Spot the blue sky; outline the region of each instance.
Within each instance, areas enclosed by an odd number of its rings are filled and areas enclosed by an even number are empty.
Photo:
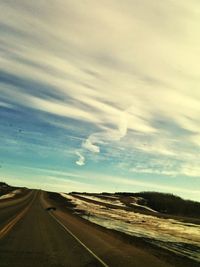
[[[190,1],[128,1],[108,0],[64,1],[11,1],[7,0],[0,3],[0,173],[1,179],[13,184],[58,191],[88,191],[92,192],[105,191],[157,191],[174,193],[188,199],[200,200],[200,166],[199,162],[200,142],[200,55],[199,51],[200,43],[200,3],[194,0]]]

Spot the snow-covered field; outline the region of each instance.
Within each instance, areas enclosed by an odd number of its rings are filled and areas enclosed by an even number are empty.
[[[102,203],[103,204],[111,204],[117,207],[125,207],[126,205],[119,200],[117,196],[102,196],[104,197],[96,195],[95,196],[82,194],[76,194],[76,195],[86,199],[97,201]],[[133,202],[129,204],[133,207],[138,207],[143,209],[144,210],[150,211],[153,212],[158,212],[148,207],[147,206],[138,204],[138,200],[142,198],[138,197],[132,197]]]
[[[15,190],[7,194],[0,196],[0,200],[12,198],[16,195],[21,193],[21,189],[16,189],[18,190]]]
[[[196,261],[200,262],[200,225],[189,223],[184,223],[173,219],[169,219],[157,218],[157,217],[128,211],[121,209],[114,209],[108,208],[103,205],[94,204],[77,198],[71,195],[62,193],[60,194],[67,199],[72,201],[72,203],[76,205],[75,209],[84,211],[84,213],[79,215],[90,221],[110,229],[114,229],[125,233],[134,236],[145,238],[149,242],[174,252],[178,254],[183,255],[192,259]]]

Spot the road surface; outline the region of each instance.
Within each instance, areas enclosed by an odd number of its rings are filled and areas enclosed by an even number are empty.
[[[138,248],[124,242],[103,232],[99,229],[92,226],[72,215],[58,210],[49,212],[45,209],[48,205],[43,198],[43,193],[40,191],[33,191],[20,201],[17,200],[0,206],[0,266],[3,267],[23,267],[41,267],[69,267],[73,266],[82,267],[116,266],[155,267],[171,267],[172,265],[160,259],[149,252]]]

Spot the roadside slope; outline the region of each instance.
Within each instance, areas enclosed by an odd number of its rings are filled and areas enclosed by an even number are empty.
[[[61,222],[89,248],[105,262],[110,266],[117,267],[125,266],[150,267],[159,267],[182,266],[178,264],[177,265],[166,262],[162,256],[161,258],[157,250],[157,254],[152,251],[150,247],[142,248],[137,241],[134,245],[129,239],[125,240],[123,236],[114,231],[111,231],[102,227],[93,224],[71,213],[60,203],[54,201],[49,199],[47,193],[43,193],[43,202],[46,207],[51,206],[56,206],[57,210],[52,212],[57,219]]]

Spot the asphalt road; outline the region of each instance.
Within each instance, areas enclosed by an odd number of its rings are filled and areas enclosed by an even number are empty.
[[[0,231],[7,225],[12,218],[14,218],[29,205],[30,205],[33,200],[35,196],[36,192],[32,191],[30,191],[24,196],[20,198],[14,199],[10,199],[2,201],[0,201]]]
[[[40,198],[40,192],[36,192],[20,203],[0,209],[0,230],[5,227],[6,223],[8,224],[10,220],[17,217],[26,207],[29,207],[25,214],[23,216],[13,227],[13,228],[0,239],[0,267],[6,267],[10,266],[15,267],[27,267],[32,266],[36,267],[45,266],[43,267],[52,266],[58,267],[75,266],[104,266],[80,244],[79,244],[75,238],[65,231],[65,229],[54,219],[48,213],[41,205]]]

